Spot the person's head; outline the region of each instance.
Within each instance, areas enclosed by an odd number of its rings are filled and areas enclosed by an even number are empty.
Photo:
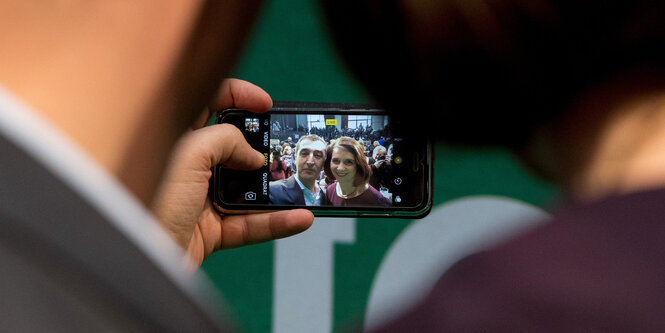
[[[280,150],[279,147],[275,147],[277,148],[272,150],[273,161],[279,161],[282,156],[281,148]]]
[[[372,158],[376,160],[377,159],[381,156],[385,156],[387,152],[387,149],[383,146],[378,146],[376,147],[375,147],[372,154]]]
[[[290,145],[287,144],[289,143],[285,143],[283,147],[282,155],[291,155],[292,153],[292,149]]]
[[[205,123],[202,116],[206,105],[214,100],[223,79],[230,74],[261,2],[257,0],[207,1],[162,1],[150,0],[134,2],[116,1],[61,1],[45,0],[42,6],[32,6],[25,2],[0,1],[0,13],[5,14],[0,21],[0,83],[47,117],[50,123],[64,131],[104,167],[111,172],[145,203],[151,200],[173,146],[182,134],[190,127]]]
[[[314,134],[301,136],[296,145],[296,168],[298,179],[303,182],[308,182],[315,181],[319,176],[326,158],[326,142],[320,137]]]
[[[327,149],[327,157],[324,164],[324,170],[328,184],[336,180],[342,183],[352,182],[353,186],[360,186],[368,183],[371,175],[371,169],[364,155],[364,146],[359,142],[352,138],[343,136],[333,142]]]
[[[350,66],[380,103],[415,136],[420,132],[428,132],[448,142],[467,144],[498,144],[519,148],[528,142],[539,128],[553,126],[579,97],[597,85],[632,70],[643,70],[643,74],[663,77],[665,72],[665,20],[661,17],[665,10],[665,2],[640,0],[603,1],[547,0],[527,1],[519,0],[324,0],[324,6],[337,43]]]
[[[39,111],[55,112],[74,117],[73,110],[80,109],[90,115],[91,110],[99,110],[100,114],[108,114],[106,108],[115,112],[114,119],[126,112],[135,114],[131,120],[145,122],[142,135],[157,120],[147,114],[152,112],[172,122],[169,126],[183,132],[201,115],[201,111],[215,96],[223,79],[228,76],[237,59],[247,34],[260,7],[261,0],[206,1],[159,1],[151,0],[134,3],[111,1],[80,1],[66,2],[46,0],[43,7],[0,5],[0,11],[7,13],[2,22],[0,77],[3,84],[35,105]],[[49,52],[35,52],[35,47],[49,49]],[[159,130],[172,130],[161,126]],[[104,126],[115,125],[105,122]]]

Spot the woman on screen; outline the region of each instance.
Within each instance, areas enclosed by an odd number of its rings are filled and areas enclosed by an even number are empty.
[[[369,180],[371,175],[371,169],[364,156],[364,146],[353,138],[343,136],[331,143],[327,149],[326,159],[324,163],[324,170],[327,182],[329,184],[326,188],[326,204],[330,204],[334,206],[391,206],[391,201],[369,184]]]

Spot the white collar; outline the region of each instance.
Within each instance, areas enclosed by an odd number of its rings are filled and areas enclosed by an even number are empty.
[[[298,184],[302,190],[308,189],[314,196],[315,197],[319,194],[320,190],[319,186],[317,184],[315,180],[315,191],[313,192],[308,188],[300,181],[296,171],[295,179]]]

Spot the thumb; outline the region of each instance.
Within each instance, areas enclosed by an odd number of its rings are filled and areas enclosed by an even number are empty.
[[[191,132],[185,136],[177,149],[183,156],[186,161],[181,160],[182,163],[193,163],[192,167],[202,171],[207,170],[216,165],[221,164],[234,169],[247,170],[257,169],[263,165],[266,157],[261,153],[253,149],[246,141],[240,130],[236,127],[230,124],[219,124],[202,128]]]

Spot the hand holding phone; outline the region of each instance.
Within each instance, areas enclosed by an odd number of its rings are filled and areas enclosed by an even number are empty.
[[[229,125],[215,125],[193,130],[182,137],[173,151],[171,161],[166,170],[164,178],[151,207],[154,214],[168,232],[188,253],[193,263],[198,265],[213,251],[224,248],[232,248],[288,236],[303,231],[311,225],[314,217],[308,210],[293,210],[266,214],[227,216],[222,216],[216,211],[208,194],[212,167],[220,163],[236,168],[249,170],[259,168],[264,162],[263,155],[252,148],[245,140],[242,134],[236,127]],[[247,82],[236,80],[226,80],[222,87],[218,104],[228,106],[234,101],[253,111],[264,112],[272,104],[269,96],[259,88]]]
[[[255,171],[238,171],[221,164],[215,168],[215,202],[221,211],[229,214],[297,208],[308,208],[318,216],[345,216],[422,217],[431,209],[431,146],[425,137],[404,137],[394,134],[402,132],[384,111],[369,106],[292,102],[278,102],[269,113],[259,115],[241,110],[228,110],[218,114],[218,123],[232,124],[242,130],[246,140],[265,155],[265,164]],[[275,154],[280,155],[280,160],[275,161]]]

